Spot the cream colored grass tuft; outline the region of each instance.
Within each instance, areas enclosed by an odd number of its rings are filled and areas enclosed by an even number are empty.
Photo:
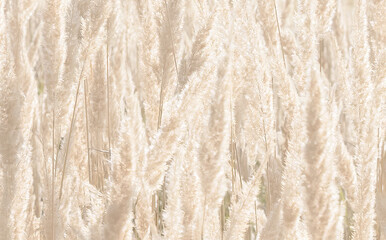
[[[386,240],[386,130],[385,100],[386,96],[386,0],[228,0],[1,0],[0,5],[0,240],[122,239],[209,240]]]

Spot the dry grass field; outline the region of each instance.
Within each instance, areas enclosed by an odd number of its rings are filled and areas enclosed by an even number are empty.
[[[386,240],[386,40],[386,0],[0,0],[0,240],[131,240]]]

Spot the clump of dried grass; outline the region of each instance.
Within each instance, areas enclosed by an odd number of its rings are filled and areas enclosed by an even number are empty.
[[[273,0],[244,1],[122,0],[5,0],[0,3],[0,190],[0,239],[292,239],[386,239],[385,174],[385,79],[386,1],[372,0],[319,0],[315,1]]]

